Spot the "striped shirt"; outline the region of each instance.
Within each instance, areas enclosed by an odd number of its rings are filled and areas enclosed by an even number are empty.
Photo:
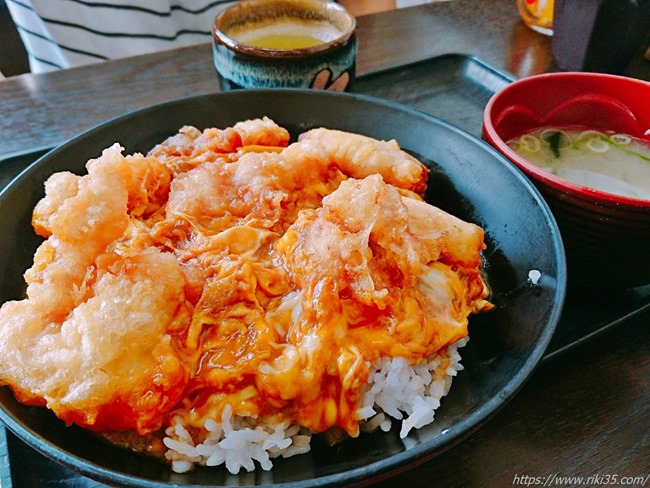
[[[28,53],[31,72],[36,73],[87,64],[104,60],[131,56],[209,41],[211,37],[212,22],[216,14],[233,1],[222,0],[41,0],[5,0]]]

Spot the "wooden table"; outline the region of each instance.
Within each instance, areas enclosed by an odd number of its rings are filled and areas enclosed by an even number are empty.
[[[542,364],[515,399],[470,438],[437,457],[399,475],[398,479],[380,481],[378,487],[392,487],[397,483],[409,487],[506,486],[531,483],[555,476],[556,486],[613,486],[629,477],[641,476],[650,487],[650,326],[650,307],[602,333],[568,353],[556,355]],[[103,121],[142,107],[183,96],[215,92],[219,87],[211,59],[210,45],[206,44],[41,75],[23,75],[0,81],[0,160],[42,148],[50,148]],[[513,0],[455,0],[359,17],[358,75],[363,75],[384,69],[450,53],[468,54],[517,77],[557,70],[550,55],[551,39],[527,29],[519,20]],[[626,70],[625,75],[650,81],[650,63],[639,53]],[[45,477],[26,466],[18,467],[33,486],[50,486]],[[584,480],[563,481],[562,476],[583,476]]]

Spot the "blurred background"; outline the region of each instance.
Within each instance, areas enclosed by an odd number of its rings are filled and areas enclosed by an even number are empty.
[[[5,0],[0,0],[0,77],[7,77],[29,72],[27,53],[6,4]],[[340,0],[337,2],[346,7],[353,15],[357,16],[427,3],[433,3],[437,1],[451,1],[449,0]]]

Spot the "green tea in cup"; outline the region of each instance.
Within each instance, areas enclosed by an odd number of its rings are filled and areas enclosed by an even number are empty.
[[[284,19],[273,19],[269,21],[257,24],[241,25],[233,27],[228,33],[235,41],[256,47],[271,49],[296,49],[309,48],[330,42],[341,36],[342,32],[333,24],[317,20],[307,19],[301,19],[288,17]]]
[[[213,30],[213,50],[215,66],[219,75],[222,90],[237,88],[271,88],[276,87],[315,88],[337,90],[350,90],[354,79],[356,60],[356,22],[353,16],[342,7],[334,2],[315,0],[247,0],[229,7],[216,17]]]

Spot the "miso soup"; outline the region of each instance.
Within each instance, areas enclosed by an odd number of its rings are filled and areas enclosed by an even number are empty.
[[[557,128],[547,127],[527,133],[508,142],[509,147],[526,159],[537,166],[571,182],[594,189],[627,197],[650,200],[650,141],[611,131],[599,131],[582,128]]]

